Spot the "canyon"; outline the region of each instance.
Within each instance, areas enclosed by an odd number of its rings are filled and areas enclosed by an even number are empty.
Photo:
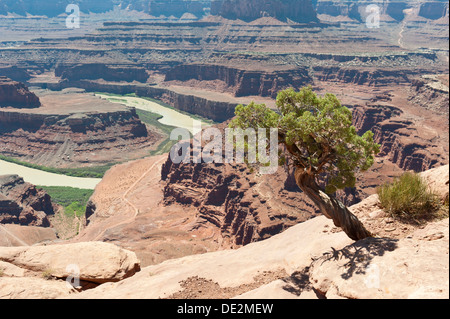
[[[426,234],[415,233],[411,225],[395,224],[396,231],[388,231],[388,217],[380,212],[375,193],[378,186],[395,178],[405,171],[432,172],[434,180],[443,175],[439,188],[448,187],[449,140],[448,1],[376,1],[377,11],[366,11],[374,1],[336,0],[267,1],[247,0],[193,0],[149,1],[131,0],[79,1],[82,28],[70,31],[64,26],[66,0],[53,0],[37,8],[31,0],[22,0],[22,7],[9,0],[0,0],[0,31],[5,30],[5,39],[0,41],[0,154],[9,160],[59,169],[109,167],[89,201],[77,235],[63,241],[68,245],[94,247],[100,242],[119,247],[111,255],[126,254],[132,262],[120,278],[93,280],[88,276],[82,294],[55,285],[54,293],[41,283],[47,297],[119,296],[196,297],[198,292],[188,290],[199,282],[206,287],[241,287],[231,294],[218,295],[216,288],[211,296],[235,297],[245,292],[250,296],[293,296],[285,291],[298,291],[297,296],[360,298],[363,292],[353,295],[339,279],[338,266],[321,258],[332,279],[322,276],[318,264],[311,264],[308,252],[321,255],[329,248],[326,240],[319,241],[320,235],[337,241],[335,248],[343,254],[366,246],[368,257],[379,244],[391,252],[392,240],[358,242],[353,247],[340,231],[325,221],[316,207],[298,188],[290,171],[280,166],[275,175],[261,175],[242,164],[200,163],[173,163],[167,154],[149,156],[167,137],[162,131],[142,121],[136,108],[102,99],[97,94],[106,93],[152,99],[168,107],[213,121],[211,125],[223,131],[233,117],[236,105],[254,102],[276,109],[275,99],[279,90],[309,86],[319,94],[332,93],[352,111],[354,125],[359,135],[371,129],[381,150],[371,168],[357,176],[356,188],[339,191],[336,196],[381,236],[395,237],[395,243],[409,252],[408,233],[425,252],[449,241],[447,233],[433,240],[423,239],[448,228],[444,222],[433,224]],[[0,244],[6,246],[19,246],[45,243],[50,254],[57,254],[61,238],[47,231],[52,228],[47,217],[53,214],[51,198],[18,176],[9,174],[0,179]],[[215,271],[199,270],[200,264],[219,258],[224,266],[242,258],[262,260],[261,267],[248,267],[235,279]],[[298,283],[295,271],[306,272],[309,281],[307,292],[300,287],[281,289],[287,282]],[[159,288],[150,295],[135,289],[133,278]],[[280,256],[259,259],[261,251],[275,248],[280,250]],[[367,23],[374,12],[379,14],[379,27],[372,27]],[[268,271],[268,278],[247,282],[262,271]],[[299,263],[289,257],[288,249],[302,256]],[[58,265],[57,283],[68,276]],[[179,276],[170,277],[171,267],[184,269]],[[302,253],[297,246],[306,240],[311,244]],[[0,250],[0,260],[9,258],[9,252]],[[8,291],[5,296],[20,296],[20,292]],[[0,280],[0,292],[10,286]],[[123,286],[101,284],[119,281]],[[395,293],[397,297],[418,292]],[[14,191],[1,186],[14,184]]]
[[[39,95],[40,107],[30,108],[23,104],[21,108],[13,107],[11,103],[6,107],[0,109],[0,147],[2,155],[39,165],[53,167],[81,167],[90,165],[99,166],[145,155],[163,138],[161,134],[154,130],[147,129],[146,125],[139,120],[135,109],[111,103],[91,95],[86,95],[80,92],[67,90],[56,94],[43,90]],[[14,82],[8,82],[7,86],[16,86],[16,93],[24,90],[23,86]],[[37,99],[36,95],[27,90],[26,94],[30,95]],[[118,153],[117,149],[122,149],[126,153]]]

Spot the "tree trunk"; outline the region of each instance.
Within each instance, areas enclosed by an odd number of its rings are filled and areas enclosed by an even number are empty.
[[[316,182],[314,174],[310,174],[302,168],[297,167],[294,174],[296,182],[299,187],[317,206],[326,217],[333,220],[335,226],[342,228],[349,237],[354,240],[358,240],[373,236],[363,225],[354,214],[349,211],[344,204],[331,195],[326,194],[324,190],[322,190]]]

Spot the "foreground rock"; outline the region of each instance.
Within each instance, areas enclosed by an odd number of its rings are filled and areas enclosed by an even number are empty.
[[[76,298],[293,298],[449,298],[449,218],[432,222],[425,227],[395,223],[380,209],[378,200],[375,194],[350,208],[377,237],[354,242],[322,215],[291,227],[272,237],[232,250],[223,250],[168,260],[156,265],[146,267],[136,275],[119,283],[106,284],[80,294]],[[448,189],[448,165],[424,173],[429,184],[440,190]],[[386,225],[398,227],[401,231],[395,232],[386,229]]]
[[[68,265],[77,265],[80,270],[80,279],[97,283],[102,283],[110,281],[118,281],[134,274],[140,268],[139,262],[134,253],[122,249],[114,245],[101,242],[85,242],[87,243],[68,244],[26,247],[6,247],[0,248],[0,260],[4,261],[33,272],[42,272],[47,270],[51,270],[51,276],[58,278],[66,278],[72,274],[66,269]]]
[[[386,225],[388,218],[384,213],[373,210],[379,206],[375,195],[350,208],[359,217],[363,216],[372,221],[365,226],[378,237],[354,242],[322,215],[293,226],[274,236],[239,248],[215,251],[175,258],[141,269],[135,254],[111,244],[96,241],[50,246],[0,248],[0,297],[7,298],[173,298],[179,299],[212,298],[407,298],[449,298],[449,218],[404,230],[399,233],[376,231],[380,225]],[[72,274],[69,265],[76,265],[80,271],[81,286],[86,289],[79,293],[70,286],[63,288],[61,283]],[[134,224],[133,228],[122,227],[130,222],[125,219],[121,225],[115,223],[117,230],[101,236],[114,237],[117,231],[124,230],[126,235],[138,231]],[[444,176],[448,167],[438,168],[426,174],[429,178],[437,174]],[[182,246],[183,240],[173,236],[172,244]],[[435,187],[442,189],[446,183],[445,176]],[[147,219],[139,216],[134,221],[137,225]],[[43,280],[44,275],[55,280]],[[159,237],[170,233],[160,232]],[[394,224],[402,229],[404,225]]]
[[[290,228],[284,232],[261,242],[253,243],[236,250],[227,250],[169,260],[160,264],[144,268],[140,273],[119,283],[111,283],[77,294],[76,298],[275,298],[448,298],[449,293],[448,232],[448,219],[431,224],[403,239],[372,238],[351,244],[351,240],[341,231],[336,231],[325,217],[320,216]]]
[[[373,298],[401,299],[410,298],[449,298],[449,219],[428,225],[425,229],[418,230],[406,238],[398,240],[383,238],[371,238],[359,241],[342,249],[328,253],[314,262],[310,272],[310,280],[314,288],[327,298],[356,298],[360,299]]]
[[[235,250],[226,250],[168,260],[160,264],[146,267],[136,275],[118,284],[106,284],[77,295],[77,298],[166,298],[170,297],[187,298],[230,298],[250,290],[257,288],[257,283],[261,285],[287,276],[310,265],[312,256],[328,250],[332,246],[339,250],[352,242],[343,232],[331,232],[332,223],[323,216],[319,216],[290,228],[281,233],[266,240],[250,244]],[[191,285],[202,284],[197,291],[193,292]],[[264,282],[264,276],[269,278],[269,282]]]
[[[84,243],[26,247],[0,247],[0,268],[2,272],[0,279],[0,298],[53,298],[76,292],[71,285],[67,285],[64,280],[72,278],[79,272],[78,276],[82,288],[90,287],[107,282],[115,282],[131,276],[140,270],[140,264],[135,254],[111,244],[99,242],[88,242]]]

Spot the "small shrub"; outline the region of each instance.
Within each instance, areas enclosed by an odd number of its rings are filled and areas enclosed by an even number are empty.
[[[417,222],[421,220],[435,218],[441,206],[441,204],[438,196],[430,190],[426,182],[416,173],[406,172],[392,182],[378,187],[377,191],[381,205],[385,211],[395,218],[403,219],[405,221]]]
[[[41,275],[43,279],[49,280],[53,279],[53,274],[52,276],[53,271],[50,269],[45,269],[42,273]]]

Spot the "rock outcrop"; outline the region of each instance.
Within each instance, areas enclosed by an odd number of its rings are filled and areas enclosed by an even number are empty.
[[[353,68],[327,67],[319,66],[313,68],[315,77],[319,81],[325,81],[347,83],[358,85],[364,85],[381,87],[396,84],[394,85],[409,83],[409,78],[413,75],[419,74],[420,70],[403,69],[405,70],[398,69],[394,70],[390,69],[375,69]]]
[[[5,224],[15,224],[47,227],[51,226],[47,215],[53,215],[55,209],[50,197],[45,191],[36,188],[35,186],[25,182],[22,178],[16,175],[5,175],[0,177],[0,223]]]
[[[449,232],[449,223],[448,219],[428,225],[426,228],[414,232],[406,238],[395,240],[387,238],[370,238],[362,240],[338,250],[328,253],[314,261],[309,271],[311,283],[314,289],[326,298],[372,299],[419,299],[448,298],[449,294],[448,277],[449,267],[448,258]]]
[[[34,93],[30,92],[26,86],[22,83],[10,80],[11,79],[1,76],[0,77],[0,108],[9,106],[17,108],[34,108],[40,106],[40,102],[38,97]]]
[[[135,254],[111,244],[100,242],[88,242],[72,244],[59,244],[44,246],[20,247],[0,247],[0,269],[2,269],[2,276],[0,276],[0,298],[22,299],[27,298],[55,298],[77,293],[77,290],[88,289],[107,282],[116,282],[132,276],[140,270],[140,263]],[[75,283],[79,285],[74,287]]]
[[[203,226],[219,231],[223,247],[237,247],[268,238],[299,222],[309,219],[314,215],[315,209],[306,197],[299,195],[296,200],[294,195],[284,190],[285,175],[281,173],[282,169],[279,169],[281,176],[264,176],[259,178],[249,172],[246,166],[242,164],[235,165],[227,164],[173,164],[169,158],[162,168],[162,179],[165,183],[163,192],[165,205],[169,206],[174,203],[194,207],[197,212],[197,227]]]
[[[2,65],[4,66],[0,66],[0,77],[4,77],[20,82],[25,82],[30,79],[31,75],[30,77],[29,71],[25,68],[19,68],[18,66],[14,65]]]
[[[263,241],[252,243],[239,249],[225,250],[197,255],[188,256],[177,259],[168,260],[160,264],[146,267],[134,276],[121,282],[121,285],[114,284],[107,286],[100,286],[95,289],[78,294],[77,298],[142,298],[168,298],[177,293],[180,298],[232,298],[249,290],[256,289],[252,284],[257,276],[271,275],[272,280],[282,279],[310,265],[311,257],[328,250],[331,242],[335,249],[341,249],[352,242],[343,232],[331,232],[332,223],[323,216],[320,216],[294,226],[279,234]],[[202,292],[190,296],[180,294],[183,290],[183,283],[190,283],[216,283],[215,289],[211,291],[203,284]],[[221,291],[228,289],[233,293],[221,295]],[[234,291],[234,296],[232,288],[239,288]],[[289,286],[286,282],[284,286]]]
[[[213,252],[166,261],[160,264],[143,268],[141,272],[119,284],[103,285],[74,296],[76,298],[183,298],[192,299],[199,298],[272,299],[276,298],[293,299],[343,298],[362,299],[395,299],[416,298],[447,299],[449,295],[448,230],[448,219],[430,224],[425,228],[413,232],[403,239],[371,238],[353,243],[341,231],[335,232],[331,223],[325,217],[321,216],[292,227],[282,233],[260,242],[250,244],[238,249]]]
[[[55,75],[60,77],[64,81],[76,81],[82,79],[102,79],[108,81],[122,82],[120,81],[131,82],[136,81],[145,83],[148,79],[148,75],[145,69],[141,67],[130,65],[114,65],[112,66],[100,63],[86,63],[88,64],[70,65],[60,65],[55,68]]]
[[[239,19],[245,21],[252,21],[262,17],[273,17],[281,21],[291,20],[295,22],[305,23],[318,22],[317,16],[313,8],[311,0],[302,0],[298,1],[294,0],[285,1],[273,0],[268,1],[254,0],[213,0],[211,4],[211,15],[219,15],[228,19]]]
[[[426,75],[412,80],[410,90],[409,99],[413,104],[437,113],[448,116],[449,112],[448,104],[449,105],[449,74],[442,74],[440,75]]]
[[[403,112],[398,108],[381,104],[369,103],[364,106],[358,106],[353,109],[353,122],[360,135],[370,129],[374,134],[374,140],[381,145],[379,156],[388,158],[391,162],[395,163],[401,168],[405,170],[413,170],[417,172],[421,172],[429,169],[447,164],[448,160],[444,145],[438,145],[431,142],[440,136],[434,129],[425,130],[413,121],[402,116]]]
[[[368,5],[376,4],[378,7],[383,20],[390,21],[388,20],[401,21],[407,17],[406,11],[413,11],[416,18],[423,18],[432,20],[436,20],[448,16],[448,2],[444,0],[409,1],[394,1],[390,0],[379,3],[374,3],[370,1],[346,0],[342,1],[330,0],[313,0],[315,9],[320,18],[323,15],[338,17],[336,16],[346,17],[358,21],[363,21],[369,12],[365,12]]]
[[[199,88],[203,86],[208,88],[215,87],[217,91],[231,92],[235,97],[246,96],[259,96],[276,98],[279,91],[289,87],[300,88],[312,83],[313,81],[306,68],[295,68],[289,69],[278,67],[278,70],[270,71],[255,70],[243,68],[235,68],[222,65],[200,64],[184,64],[174,67],[165,74],[165,82],[181,82],[182,85],[188,85]]]

